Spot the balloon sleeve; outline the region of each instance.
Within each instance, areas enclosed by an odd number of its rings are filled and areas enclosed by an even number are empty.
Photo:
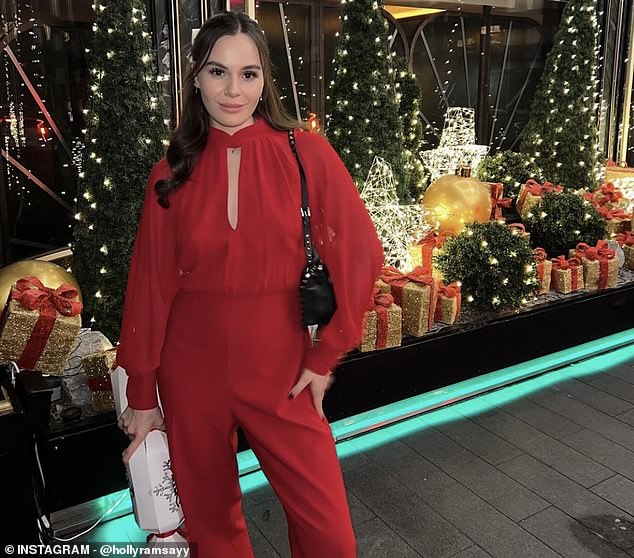
[[[300,133],[297,140],[303,139],[305,146],[302,154],[300,141],[298,141],[298,150],[307,174],[307,182],[312,220],[311,225],[314,244],[329,272],[333,285],[337,308],[330,322],[320,329],[319,340],[314,346],[307,349],[303,366],[318,374],[325,375],[335,367],[339,357],[357,344],[360,340],[363,315],[368,310],[374,284],[384,260],[383,249],[367,210],[350,175],[338,155],[325,138],[317,134]],[[313,160],[309,168],[306,163]]]
[[[156,377],[171,304],[177,290],[179,274],[176,244],[176,209],[172,200],[169,208],[165,209],[158,204],[154,187],[157,181],[169,177],[169,167],[163,158],[153,169],[147,185],[128,275],[117,360],[128,374],[127,395],[129,407],[136,409],[150,409],[157,406]]]

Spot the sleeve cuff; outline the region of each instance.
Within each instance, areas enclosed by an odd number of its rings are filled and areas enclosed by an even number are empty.
[[[128,406],[136,410],[145,410],[152,409],[158,406],[157,390],[156,385],[156,370],[152,370],[140,374],[128,375],[128,381],[126,389],[126,395],[128,402]]]
[[[341,355],[339,351],[326,343],[319,341],[315,346],[307,349],[303,364],[303,368],[306,368],[319,375],[326,375],[334,370]]]

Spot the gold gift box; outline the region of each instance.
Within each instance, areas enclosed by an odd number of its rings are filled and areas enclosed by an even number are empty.
[[[625,259],[625,264],[629,269],[633,270],[634,268],[634,246],[623,245],[622,248],[624,253]]]
[[[601,262],[598,260],[591,260],[587,258],[582,258],[585,286],[589,290],[598,290],[599,288]],[[607,261],[607,285],[603,288],[613,288],[617,286],[619,270],[619,261],[616,257]]]
[[[433,324],[433,318],[436,301],[436,290],[435,286],[425,285],[420,285],[414,282],[409,282],[402,287],[402,330],[403,334],[409,334],[415,336],[422,336],[430,330],[430,324]],[[394,292],[388,284],[380,280],[377,283],[378,288],[384,292],[394,294]]]
[[[454,324],[459,314],[459,302],[457,297],[450,298],[445,296],[439,295],[438,298],[437,303],[439,307],[436,313],[436,320],[446,324]]]
[[[545,260],[537,263],[537,266],[542,265],[543,267],[543,272],[541,281],[540,286],[537,291],[537,294],[542,294],[546,293],[550,291],[552,270],[552,264],[549,260]]]
[[[387,316],[387,339],[384,347],[377,347],[378,335],[378,318],[376,310],[370,310],[366,312],[363,322],[362,336],[359,348],[360,352],[365,352],[401,346],[402,334],[401,324],[402,322],[402,315],[401,308],[395,304],[391,304],[386,310]]]
[[[40,316],[39,310],[26,310],[18,300],[11,299],[5,308],[0,329],[0,362],[5,363],[11,361],[18,362]],[[32,369],[50,374],[61,375],[70,356],[81,327],[81,315],[67,316],[57,313],[53,329],[41,354]]]
[[[575,266],[577,272],[577,289],[572,289],[572,275],[573,271],[572,268],[564,269],[556,269],[552,271],[552,286],[556,292],[563,294],[573,292],[573,290],[580,290],[584,289],[583,265]]]
[[[109,379],[112,371],[115,367],[117,351],[116,347],[82,357],[82,364],[85,372],[88,378],[100,378]],[[115,406],[114,396],[112,390],[94,391],[91,390],[91,395],[93,407],[95,411],[102,412],[115,411]]]

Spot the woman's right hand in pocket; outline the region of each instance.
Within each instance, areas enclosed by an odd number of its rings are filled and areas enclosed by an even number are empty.
[[[127,465],[131,457],[136,450],[143,442],[150,431],[154,429],[165,430],[165,425],[162,413],[159,406],[148,410],[138,410],[127,407],[118,420],[118,427],[131,438],[131,443],[125,450],[122,455],[123,462]]]

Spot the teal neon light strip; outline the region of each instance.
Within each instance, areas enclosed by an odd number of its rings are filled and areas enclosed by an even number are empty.
[[[634,328],[568,349],[461,382],[332,423],[333,435],[337,441],[337,452],[340,459],[387,443],[392,440],[434,425],[462,418],[526,395],[526,394],[569,378],[592,374],[634,359]],[[267,484],[266,478],[260,470],[255,455],[249,450],[238,455],[238,464],[249,468],[244,470],[240,467],[242,491],[247,492]],[[449,407],[437,408],[454,401],[462,402]],[[481,393],[485,394],[474,399],[462,400]],[[353,439],[346,439],[365,431],[365,433]]]

